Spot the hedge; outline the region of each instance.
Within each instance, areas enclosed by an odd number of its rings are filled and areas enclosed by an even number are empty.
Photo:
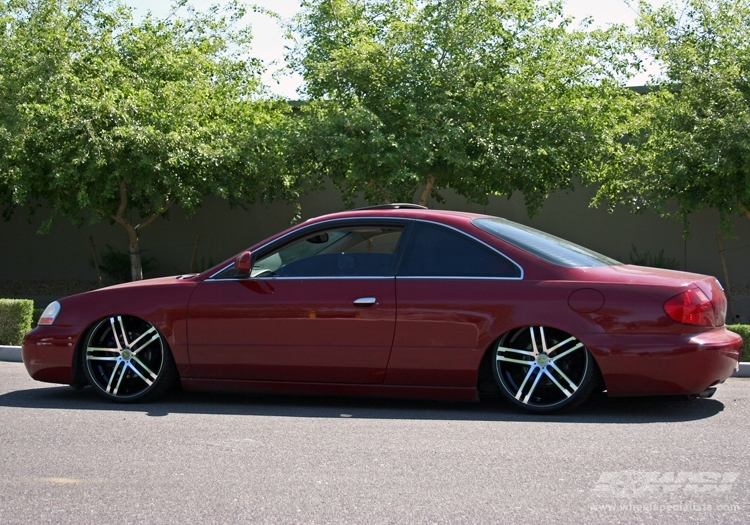
[[[734,324],[732,325],[727,325],[726,328],[731,331],[735,332],[741,336],[743,340],[743,349],[741,361],[744,362],[750,362],[750,325],[744,324]]]
[[[0,345],[5,345],[16,346],[21,345],[24,335],[31,330],[34,307],[34,301],[27,299],[0,299]]]

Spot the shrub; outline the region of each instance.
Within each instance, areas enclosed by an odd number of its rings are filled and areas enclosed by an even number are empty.
[[[649,250],[639,251],[634,244],[631,247],[630,260],[632,264],[637,265],[657,268],[679,270],[681,265],[677,259],[666,257],[663,249],[659,251],[658,255],[652,255]]]
[[[0,345],[7,345],[16,346],[21,344],[24,336],[32,327],[32,321],[34,306],[34,301],[26,299],[0,299]]]
[[[743,340],[743,349],[742,354],[741,361],[746,362],[750,362],[750,325],[742,324],[735,324],[731,325],[727,325],[726,328],[731,331],[735,332],[741,336]]]
[[[106,244],[107,251],[101,255],[101,261],[99,264],[100,271],[111,278],[120,282],[127,282],[131,280],[131,264],[129,252],[115,249],[111,245]],[[154,269],[156,259],[153,257],[143,257],[142,255],[141,260],[142,271],[144,275]],[[90,263],[93,268],[94,264],[92,259]]]

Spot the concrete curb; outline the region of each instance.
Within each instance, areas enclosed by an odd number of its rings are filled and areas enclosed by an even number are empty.
[[[22,362],[21,346],[4,346],[0,345],[0,361],[13,362]]]
[[[747,378],[750,377],[750,362],[740,362],[739,365],[739,370],[734,373],[732,377],[743,377]]]
[[[22,362],[21,350],[21,346],[4,346],[0,345],[0,361],[13,362]],[[734,373],[732,377],[750,377],[750,362],[741,362],[739,365],[739,370]]]

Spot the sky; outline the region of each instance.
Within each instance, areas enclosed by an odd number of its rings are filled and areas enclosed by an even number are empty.
[[[285,64],[284,60],[285,48],[291,44],[284,37],[282,29],[276,21],[262,14],[251,13],[246,16],[253,29],[253,56],[261,59],[266,67],[266,73],[263,79],[274,93],[292,99],[300,98],[296,91],[303,81],[299,76],[287,73],[284,69]],[[596,26],[605,26],[615,23],[633,24],[636,12],[628,4],[636,5],[638,0],[565,0],[565,14],[579,20],[587,16],[592,16]],[[162,0],[121,0],[134,8],[136,17],[145,15],[149,11],[160,17],[166,16],[170,9],[171,2]],[[287,21],[299,10],[300,0],[250,0],[246,3],[258,5],[276,12]],[[199,10],[203,10],[211,5],[223,2],[215,0],[189,0]],[[643,74],[630,80],[629,85],[641,85],[645,83],[647,76]],[[657,7],[664,4],[666,0],[649,0],[652,6]]]

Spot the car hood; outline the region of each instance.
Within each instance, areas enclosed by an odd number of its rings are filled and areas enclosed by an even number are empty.
[[[129,288],[162,286],[173,284],[177,281],[189,279],[198,274],[189,274],[187,275],[180,275],[147,279],[112,285],[105,288],[98,289],[100,290],[105,290]]]

